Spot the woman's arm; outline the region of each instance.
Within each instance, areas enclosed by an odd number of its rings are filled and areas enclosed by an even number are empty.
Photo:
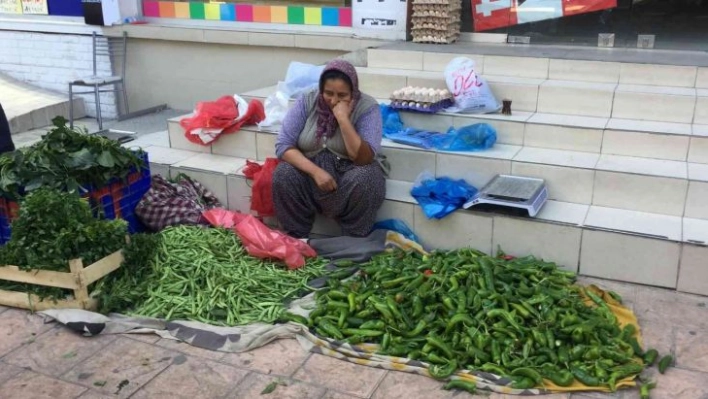
[[[298,138],[304,128],[307,119],[307,115],[304,97],[302,95],[288,111],[283,121],[282,126],[276,141],[276,156],[283,161],[285,161],[312,178],[320,189],[324,191],[332,191],[336,190],[336,183],[331,176],[308,159],[297,147]]]
[[[374,159],[376,152],[380,150],[382,135],[382,120],[379,107],[375,105],[361,115],[355,127],[350,118],[349,104],[346,104],[346,112],[342,109],[337,110],[339,103],[335,109],[335,116],[337,117],[339,125],[349,158],[357,165],[366,165],[371,163]],[[340,103],[343,109],[345,104]]]

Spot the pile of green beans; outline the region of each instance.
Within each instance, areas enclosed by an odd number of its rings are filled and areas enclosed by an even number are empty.
[[[576,380],[587,386],[605,386],[615,391],[617,381],[637,375],[657,358],[653,351],[648,359],[636,339],[636,329],[631,323],[622,328],[605,300],[590,289],[575,285],[575,274],[558,268],[555,264],[530,257],[514,258],[503,256],[492,257],[471,249],[435,253],[426,256],[399,253],[379,255],[363,266],[357,277],[341,282],[330,279],[328,287],[317,292],[317,306],[303,323],[307,323],[317,335],[355,344],[364,342],[380,344],[379,353],[421,360],[430,364],[429,372],[435,378],[446,379],[459,369],[487,372],[511,378],[516,389],[542,387],[547,380],[561,387],[571,386]],[[622,298],[615,293],[608,293],[620,302]]]
[[[266,261],[249,256],[234,233],[224,229],[189,226],[169,227],[160,233],[160,246],[148,263],[152,270],[146,278],[151,280],[144,285],[146,292],[142,297],[147,298],[132,310],[131,314],[170,320],[179,319],[194,320],[217,325],[242,325],[257,322],[271,323],[279,319],[284,312],[287,301],[313,291],[306,285],[309,280],[323,275],[326,261],[319,259],[310,260],[303,268],[289,271],[282,265]]]

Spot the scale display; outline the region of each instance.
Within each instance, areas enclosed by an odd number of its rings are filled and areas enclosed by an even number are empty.
[[[463,205],[466,210],[476,205],[487,204],[505,207],[519,208],[528,211],[529,216],[535,217],[545,203],[548,197],[548,192],[544,179],[515,176],[503,175],[497,175],[471,199]]]

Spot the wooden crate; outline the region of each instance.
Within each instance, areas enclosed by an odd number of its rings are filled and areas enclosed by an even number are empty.
[[[8,266],[0,267],[0,280],[1,280],[74,290],[74,299],[50,300],[42,300],[35,295],[22,292],[4,290],[0,289],[0,305],[21,308],[36,311],[51,309],[58,309],[75,308],[89,310],[95,310],[98,304],[96,300],[89,297],[88,286],[120,267],[123,261],[123,252],[119,250],[84,268],[82,259],[75,259],[68,262],[70,272],[63,272],[40,270],[21,270],[16,266]]]

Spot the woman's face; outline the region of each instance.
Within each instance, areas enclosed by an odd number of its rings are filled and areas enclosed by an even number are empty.
[[[325,81],[323,88],[323,97],[331,109],[335,107],[340,102],[350,102],[352,93],[350,88],[347,82],[341,79],[329,79]]]

